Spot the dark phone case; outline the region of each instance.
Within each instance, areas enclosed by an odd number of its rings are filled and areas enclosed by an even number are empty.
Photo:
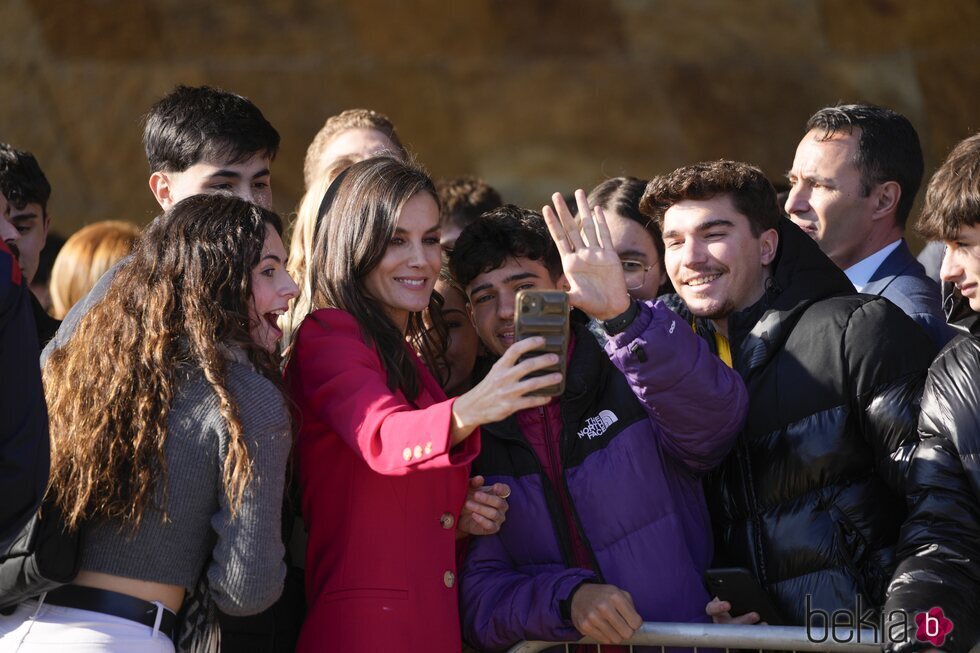
[[[543,336],[547,342],[544,347],[524,356],[521,360],[547,353],[556,353],[559,357],[559,363],[532,373],[525,378],[559,372],[563,373],[561,383],[528,393],[533,396],[558,396],[564,392],[569,334],[569,306],[567,294],[563,291],[529,290],[518,291],[515,301],[515,341],[535,336]]]
[[[761,620],[770,625],[781,625],[783,622],[771,599],[748,570],[744,568],[718,568],[705,571],[705,580],[710,593],[731,604],[730,615],[736,617],[752,612],[759,613]]]

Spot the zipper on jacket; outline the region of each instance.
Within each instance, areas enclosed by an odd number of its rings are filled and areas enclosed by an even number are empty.
[[[566,474],[567,467],[566,463],[565,438],[567,427],[565,416],[559,403],[559,413],[561,418],[563,429],[557,441],[558,450],[557,455],[561,463],[560,473],[555,475],[560,479],[559,494],[565,502],[567,513],[571,515],[581,543],[588,553],[592,567],[599,583],[605,583],[604,576],[593,549],[584,531],[577,509],[571,499],[570,492],[568,488]],[[550,425],[545,421],[546,436],[550,443]],[[552,450],[549,445],[549,458]]]
[[[545,407],[538,408],[544,431],[546,448],[549,464],[554,473],[555,482],[553,482],[555,491],[558,496],[563,522],[567,516],[572,514],[570,498],[568,496],[567,486],[564,482],[558,483],[558,479],[564,480],[564,468],[560,467],[558,462],[560,455],[555,449],[558,445],[557,441],[553,441],[551,427],[547,417]],[[583,535],[579,532],[580,537]]]
[[[518,428],[516,434],[509,434],[503,433],[492,436],[520,447],[529,453],[536,464],[538,472],[542,478],[542,489],[545,495],[546,504],[551,518],[560,555],[566,567],[573,568],[573,563],[570,542],[570,538],[561,505],[559,494],[554,484],[550,481],[542,463],[539,459],[536,452]]]
[[[744,428],[737,441],[734,451],[738,468],[744,481],[742,488],[744,502],[747,508],[748,520],[751,525],[754,562],[758,570],[759,576],[758,580],[763,589],[768,592],[768,574],[763,552],[762,533],[762,520],[759,515],[758,504],[754,489],[754,481],[749,453],[749,448],[744,436]],[[758,368],[750,368],[745,375],[741,369],[743,341],[736,342],[737,334],[732,333],[728,343],[732,362],[731,369],[742,377],[747,389],[749,382],[749,378]],[[719,355],[715,339],[706,330],[702,337],[709,342],[709,347],[715,355]]]
[[[752,536],[755,562],[760,576],[758,580],[763,589],[768,591],[768,575],[763,553],[762,532],[762,521],[759,515],[758,504],[754,490],[754,480],[749,460],[748,445],[743,441],[736,445],[736,456],[744,481],[743,487],[744,497],[748,510],[749,520],[752,526]]]
[[[594,562],[594,558],[591,554],[591,549],[585,541],[585,537],[572,506],[564,476],[564,467],[559,467],[557,463],[561,460],[560,451],[555,451],[561,444],[553,438],[550,422],[548,421],[545,407],[539,407],[539,414],[543,426],[548,460],[555,477],[554,488],[559,499],[560,508],[562,513],[561,517],[564,522],[570,515],[573,522],[572,526],[576,528],[579,539],[590,553],[594,570],[598,575],[598,569]],[[569,543],[569,552],[572,558],[570,566],[578,566],[578,561],[574,559],[574,551],[571,546],[571,537]]]

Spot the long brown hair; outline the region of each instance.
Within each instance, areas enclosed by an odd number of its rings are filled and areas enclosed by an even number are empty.
[[[45,391],[50,417],[52,463],[49,490],[72,528],[88,519],[117,519],[136,528],[153,501],[158,482],[163,486],[161,511],[166,520],[166,468],[165,449],[169,411],[185,369],[198,367],[219,398],[219,409],[228,426],[228,449],[223,464],[223,488],[234,513],[252,476],[251,459],[245,444],[238,409],[226,383],[228,347],[243,349],[253,366],[271,380],[278,380],[276,361],[250,338],[251,270],[259,263],[268,224],[281,234],[282,224],[277,214],[228,195],[199,195],[183,200],[155,220],[142,235],[132,255],[117,272],[104,297],[89,310],[66,345],[52,354],[44,368]]]
[[[420,167],[391,157],[376,157],[356,163],[340,174],[327,191],[321,204],[308,268],[309,290],[305,286],[300,292],[310,292],[310,301],[305,303],[301,294],[295,305],[308,305],[310,311],[325,307],[340,308],[355,317],[366,340],[376,347],[386,372],[390,390],[400,389],[412,401],[418,396],[420,384],[410,353],[405,346],[405,339],[409,341],[432,371],[440,344],[425,327],[421,312],[410,314],[406,334],[390,319],[382,304],[371,297],[364,287],[365,277],[382,259],[395,230],[400,212],[409,199],[421,192],[429,193],[438,204],[434,183]],[[433,292],[430,307],[437,301]]]

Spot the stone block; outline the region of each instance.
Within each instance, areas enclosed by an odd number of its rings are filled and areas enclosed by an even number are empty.
[[[447,2],[440,0],[418,0],[414,2],[351,3],[347,8],[350,14],[351,38],[356,45],[350,54],[361,60],[403,65],[407,61],[439,66],[452,59],[477,57],[495,51],[505,42],[498,21],[493,0],[474,0],[466,2]]]
[[[781,180],[791,165],[796,147],[804,132],[805,122],[815,109],[825,104],[828,78],[824,71],[806,64],[786,65],[765,65],[757,61],[695,66],[682,63],[665,67],[665,92],[685,135],[688,151],[685,160],[673,156],[672,167],[703,160],[734,159],[758,165],[774,181]]]
[[[0,4],[0,23],[3,27],[2,38],[0,38],[0,62],[2,62],[4,71],[10,66],[22,66],[38,61],[46,55],[44,42],[34,14],[29,4],[24,0],[7,0]]]
[[[304,192],[302,169],[307,147],[327,117],[349,108],[370,108],[388,115],[395,124],[404,143],[427,167],[440,166],[450,169],[468,168],[456,131],[458,122],[451,100],[450,88],[443,76],[423,68],[355,65],[330,65],[318,71],[285,71],[277,75],[262,78],[236,70],[215,71],[212,78],[223,86],[245,95],[255,102],[281,134],[282,144],[273,172],[276,208],[285,213],[291,212]]]
[[[164,53],[159,26],[167,18],[153,4],[142,2],[115,2],[104,0],[81,0],[63,1],[27,0],[34,12],[47,51],[54,57],[60,59],[85,59],[111,61],[128,61],[136,59],[159,59]]]
[[[744,63],[753,60],[772,62],[780,60],[790,67],[825,50],[821,27],[813,0],[757,0],[734,3],[722,0],[617,0],[615,4],[620,15],[629,55],[644,60],[663,63],[680,62],[705,64],[737,62]]]
[[[168,60],[198,60],[212,63],[220,62],[231,68],[250,69],[256,75],[269,74],[271,69],[320,65],[335,58],[355,56],[356,50],[348,8],[360,4],[343,2],[339,0],[275,0],[248,3],[194,2],[190,0],[158,0],[153,4],[166,19],[160,28]]]
[[[906,50],[940,52],[964,48],[976,50],[977,36],[980,31],[980,4],[973,0],[932,0],[928,2],[919,2],[912,0],[816,0],[828,47],[841,54],[870,54],[894,52]]]
[[[267,0],[261,3],[205,4],[184,0],[126,3],[106,0],[9,0],[0,4],[4,38],[0,40],[0,138],[35,152],[55,187],[52,207],[62,225],[112,217],[145,222],[158,210],[146,187],[147,170],[140,141],[142,113],[176,84],[213,84],[251,97],[282,134],[282,147],[274,169],[276,207],[288,214],[302,193],[302,165],[306,147],[327,116],[352,107],[374,108],[391,116],[405,141],[434,176],[478,173],[516,203],[538,208],[555,189],[564,192],[621,174],[649,177],[698,160],[725,157],[755,162],[776,180],[786,171],[809,114],[839,100],[882,103],[906,114],[919,127],[930,172],[956,142],[979,128],[976,109],[980,77],[980,4],[973,0],[764,0],[734,4],[720,0],[468,0],[464,2],[368,0]]]
[[[50,67],[47,77],[51,103],[58,115],[57,147],[69,153],[72,174],[81,180],[84,187],[84,201],[73,213],[85,222],[104,219],[121,219],[144,224],[160,211],[146,184],[149,174],[141,141],[142,129],[141,118],[151,104],[172,87],[171,78],[193,83],[199,79],[186,70],[166,70],[102,63],[98,64],[64,64]]]
[[[483,59],[512,60],[528,57],[569,56],[598,56],[608,52],[618,53],[623,49],[619,15],[611,3],[586,0],[571,0],[560,2],[549,0],[469,0],[465,2],[446,2],[442,0],[419,0],[411,3],[351,3],[349,9],[361,54],[386,62],[400,62],[410,59],[440,65],[459,59]]]
[[[458,77],[456,99],[463,145],[479,168],[474,171],[506,190],[510,201],[539,203],[556,190],[563,192],[592,185],[605,178],[621,174],[649,175],[667,152],[685,152],[686,145],[661,84],[659,75],[643,66],[625,66],[613,74],[600,62],[563,62],[554,60],[527,66],[503,66]]]
[[[980,131],[980,114],[976,89],[980,89],[980,62],[959,55],[950,54],[920,58],[916,63],[917,78],[923,94],[922,116],[919,131],[922,138],[926,161],[926,171],[927,177],[941,164],[951,150],[959,141]]]
[[[55,219],[55,228],[63,233],[70,233],[80,225],[89,202],[91,186],[85,172],[78,169],[75,153],[63,137],[65,129],[73,123],[66,120],[51,92],[51,83],[43,69],[27,65],[7,65],[0,78],[0,123],[3,127],[0,140],[20,149],[33,152],[52,186],[52,196],[48,207]]]

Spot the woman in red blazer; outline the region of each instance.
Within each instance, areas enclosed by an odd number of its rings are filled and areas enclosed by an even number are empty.
[[[285,374],[298,410],[299,431],[296,452],[304,518],[309,534],[306,556],[306,587],[309,607],[298,651],[459,652],[460,647],[455,560],[456,531],[466,501],[468,532],[491,532],[500,525],[486,519],[501,514],[506,505],[490,491],[477,492],[467,501],[469,464],[479,451],[478,425],[499,421],[518,410],[545,404],[547,397],[525,397],[527,392],[559,381],[557,373],[521,381],[528,373],[557,361],[549,354],[518,363],[519,355],[544,344],[539,338],[514,344],[479,385],[456,399],[448,399],[416,352],[432,360],[439,350],[420,316],[429,305],[440,268],[439,214],[434,185],[422,170],[393,158],[381,157],[356,163],[334,180],[322,203],[304,289],[316,309],[301,323]]]

